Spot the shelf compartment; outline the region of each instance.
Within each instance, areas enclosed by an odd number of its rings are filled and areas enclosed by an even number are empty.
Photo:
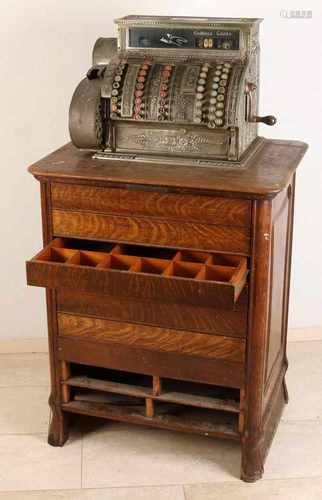
[[[178,251],[174,257],[173,261],[179,261],[194,262],[205,263],[210,259],[212,258],[212,255],[208,253],[195,251],[184,250],[182,251]]]
[[[139,386],[123,383],[114,382],[92,378],[85,376],[75,376],[68,379],[63,383],[69,386],[74,387],[90,389],[94,391],[99,391],[141,398],[148,398],[156,401],[172,403],[200,408],[230,412],[239,414],[239,402],[235,400],[188,393],[189,392],[177,392],[180,388],[180,384],[176,383],[177,391],[164,389],[159,396],[153,394],[152,388]]]
[[[70,262],[73,257],[77,255],[77,251],[71,249],[61,248],[60,247],[56,248],[55,246],[49,246],[37,257],[39,261],[48,262],[52,262],[63,263]]]
[[[144,387],[130,384],[110,381],[93,378],[86,376],[79,375],[71,377],[63,383],[72,387],[84,388],[99,391],[120,394],[141,398],[148,398],[152,397],[152,389],[148,387]]]
[[[178,414],[161,414],[155,413],[154,417],[146,417],[145,408],[120,406],[108,404],[82,401],[72,401],[62,405],[62,410],[66,412],[87,415],[119,421],[127,422],[161,428],[204,435],[216,438],[225,438],[240,441],[240,436],[238,429],[238,419],[236,415],[232,413],[220,412],[183,406],[178,409]]]
[[[236,268],[226,266],[204,265],[200,270],[197,276],[197,280],[202,280],[222,282],[231,282]]]
[[[70,258],[67,263],[75,265],[84,266],[95,267],[101,265],[108,256],[109,255],[101,252],[97,252],[87,251],[82,250],[80,251],[76,251]]]
[[[133,256],[147,258],[161,259],[172,260],[178,252],[174,249],[163,247],[153,247],[136,245],[122,244],[116,244],[111,251],[112,254],[132,255]]]
[[[164,272],[169,266],[169,260],[151,258],[147,258],[141,257],[143,258],[138,259],[135,265],[132,270],[133,272],[153,274],[164,274]]]
[[[82,242],[78,240],[57,238],[27,263],[27,283],[32,285],[58,289],[68,288],[94,293],[170,301],[215,307],[233,308],[247,280],[247,258],[240,256],[225,256],[226,260],[217,254],[197,252],[185,253],[181,252],[181,256],[192,261],[178,260],[178,252],[172,249],[164,248],[144,247],[136,245],[120,245],[106,244],[102,252],[99,244],[96,248],[96,242],[85,242],[82,250]],[[220,266],[212,266],[195,260],[202,259],[202,253],[206,261],[221,262]],[[169,258],[160,259],[155,256],[168,255]],[[128,256],[125,251],[132,254]]]
[[[61,365],[64,370],[61,377],[61,386],[70,396],[67,400],[63,400],[62,409],[69,412],[90,415],[170,429],[174,429],[217,437],[222,434],[226,438],[239,439],[240,435],[239,427],[240,421],[240,390],[236,389],[209,384],[192,382],[176,379],[164,378],[156,375],[148,376],[141,373],[134,373],[117,369],[105,368],[62,361]]]
[[[165,276],[179,277],[183,278],[196,279],[198,274],[203,267],[199,264],[191,262],[186,262],[178,261],[180,262],[174,261],[176,262],[171,262],[169,266],[165,270],[163,274]]]
[[[137,263],[137,259],[135,257],[123,255],[114,254],[110,254],[106,256],[106,257],[101,263],[98,267],[104,269],[110,269],[124,271],[128,271],[132,269],[136,264]]]

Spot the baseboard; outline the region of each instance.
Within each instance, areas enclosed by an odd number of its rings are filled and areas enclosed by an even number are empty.
[[[48,353],[48,341],[46,337],[40,338],[32,338],[10,339],[0,339],[0,354],[27,353]],[[288,341],[290,342],[311,341],[322,340],[322,327],[310,327],[306,328],[293,328],[288,330]]]
[[[48,353],[48,341],[46,337],[42,338],[38,338],[4,339],[0,339],[0,354],[5,354],[28,353]]]
[[[297,328],[293,328],[289,329],[288,334],[288,342],[312,341],[318,340],[322,341],[322,326],[320,327],[315,327]]]

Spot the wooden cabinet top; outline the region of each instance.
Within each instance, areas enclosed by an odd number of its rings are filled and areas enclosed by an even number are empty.
[[[70,142],[29,167],[29,171],[39,180],[61,181],[80,184],[85,183],[105,186],[132,187],[180,192],[194,192],[251,198],[272,198],[286,187],[307,149],[307,144],[298,141],[272,140],[265,139],[263,145],[257,153],[252,156],[245,167],[208,167],[175,165],[175,158],[172,165],[166,164],[162,165],[138,161],[102,160],[92,159],[92,153],[79,151]]]

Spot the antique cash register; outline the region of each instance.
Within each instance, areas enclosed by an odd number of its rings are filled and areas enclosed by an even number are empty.
[[[27,264],[27,284],[46,288],[51,378],[49,444],[61,447],[67,439],[73,413],[208,436],[210,446],[221,446],[210,438],[230,439],[241,443],[241,479],[252,482],[262,477],[264,461],[288,396],[285,381],[287,366],[286,347],[295,184],[295,171],[308,146],[300,141],[267,140],[257,136],[258,122],[274,125],[274,116],[258,117],[259,58],[258,19],[237,19],[129,16],[117,21],[118,38],[100,38],[94,46],[92,66],[77,88],[71,102],[69,120],[72,141],[28,169],[40,181],[44,247]]]
[[[93,50],[93,65],[75,91],[70,108],[70,132],[73,143],[79,148],[98,151],[97,158],[116,158],[147,159],[152,156],[159,162],[171,162],[174,156],[183,163],[213,165],[215,161],[231,161],[237,163],[248,156],[261,142],[257,137],[257,123],[262,122],[272,126],[277,120],[272,116],[261,117],[257,116],[259,73],[259,43],[258,39],[259,19],[201,19],[166,17],[129,16],[116,21],[118,28],[118,38],[99,38]]]

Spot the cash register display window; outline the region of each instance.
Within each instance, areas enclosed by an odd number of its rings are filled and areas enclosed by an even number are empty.
[[[190,29],[144,28],[129,28],[128,43],[129,48],[140,48],[144,49],[149,48],[161,49],[163,48],[184,49],[223,50],[239,50],[239,30],[221,29],[216,30],[200,29]]]

